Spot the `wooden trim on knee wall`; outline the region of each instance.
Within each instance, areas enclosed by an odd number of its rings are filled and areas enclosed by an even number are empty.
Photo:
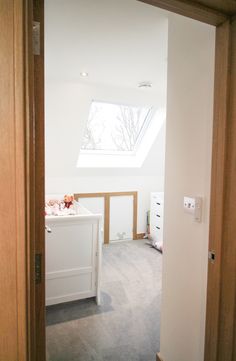
[[[136,238],[137,240],[142,239],[144,238],[145,234],[146,233],[137,233]]]
[[[133,196],[133,240],[137,239],[137,218],[138,208],[137,210],[138,204],[138,192],[136,191],[125,191],[121,192],[110,192],[88,193],[76,193],[75,192],[74,197],[77,201],[80,198],[95,198],[100,197],[104,198],[104,244],[109,244],[110,222],[110,199],[111,197],[120,196]],[[138,235],[142,238],[142,234]]]

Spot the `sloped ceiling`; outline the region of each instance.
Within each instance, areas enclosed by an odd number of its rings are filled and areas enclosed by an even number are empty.
[[[64,174],[74,176],[81,174],[88,171],[76,169],[76,164],[79,152],[83,131],[88,115],[90,103],[93,99],[133,105],[154,106],[165,107],[166,101],[168,27],[168,21],[165,12],[134,0],[102,0],[98,2],[93,0],[45,0],[45,53],[46,57],[45,66],[46,80],[46,175],[58,177]],[[139,173],[148,172],[158,172],[158,167],[153,167],[152,162],[149,158],[156,153],[160,159],[159,165],[164,157],[164,142],[160,139],[153,146],[147,159]],[[149,81],[154,85],[150,90],[138,89],[138,82]],[[90,75],[85,79],[79,75],[84,71]]]
[[[85,83],[137,88],[139,81],[150,80],[153,84],[153,92],[157,89],[163,89],[166,79],[163,69],[166,62],[166,43],[163,37],[163,25],[167,24],[167,20],[160,10],[140,3],[135,0],[100,0],[99,2],[92,0],[46,0],[45,8],[46,54],[46,80],[81,82],[80,72],[85,71],[90,74]]]

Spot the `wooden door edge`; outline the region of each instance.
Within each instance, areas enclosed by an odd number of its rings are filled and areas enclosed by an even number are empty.
[[[25,126],[26,132],[26,206],[27,228],[27,305],[27,312],[28,318],[27,322],[28,336],[28,360],[35,361],[36,356],[35,313],[36,312],[35,305],[35,288],[34,273],[35,233],[34,229],[35,215],[35,196],[34,192],[35,172],[34,165],[35,167],[34,149],[33,145],[34,141],[34,75],[33,47],[32,40],[33,35],[32,31],[33,17],[33,0],[25,0],[25,62],[26,84],[25,82],[26,90],[26,122]]]
[[[31,273],[29,260],[31,256],[30,246],[29,225],[29,205],[28,201],[29,197],[28,166],[29,164],[27,156],[28,144],[28,127],[30,123],[28,77],[28,70],[30,61],[29,56],[29,30],[30,8],[31,0],[22,0],[14,2],[14,64],[15,70],[14,74],[15,82],[14,86],[15,98],[15,137],[16,175],[17,233],[17,277],[16,281],[17,289],[17,315],[18,321],[17,325],[18,337],[18,360],[23,361],[31,359],[32,339],[30,330],[31,324],[31,300],[29,296],[31,285]]]
[[[210,208],[209,241],[209,251],[216,252],[216,258],[214,262],[208,262],[208,271],[207,294],[205,336],[205,360],[212,361],[216,358],[217,352],[219,325],[220,292],[221,254],[223,223],[224,187],[226,139],[228,108],[229,74],[229,44],[230,22],[228,21],[216,28],[215,74],[214,103],[213,134],[212,149],[211,193]]]

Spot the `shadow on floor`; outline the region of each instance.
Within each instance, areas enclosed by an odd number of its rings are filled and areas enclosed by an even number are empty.
[[[46,314],[47,326],[49,326],[65,322],[76,320],[83,318],[100,314],[113,311],[113,308],[111,304],[112,300],[108,293],[102,292],[101,295],[101,306],[96,305],[96,299],[92,298],[75,301],[61,304],[49,306],[46,309]]]

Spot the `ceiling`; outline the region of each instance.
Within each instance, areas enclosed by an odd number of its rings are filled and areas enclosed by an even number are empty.
[[[99,2],[92,0],[45,0],[45,50],[46,82],[55,81],[61,81],[90,84],[109,85],[137,89],[139,82],[150,81],[153,85],[152,91],[165,91],[166,85],[168,22],[165,12],[134,0],[99,0]],[[88,72],[89,76],[81,79],[80,72]]]

